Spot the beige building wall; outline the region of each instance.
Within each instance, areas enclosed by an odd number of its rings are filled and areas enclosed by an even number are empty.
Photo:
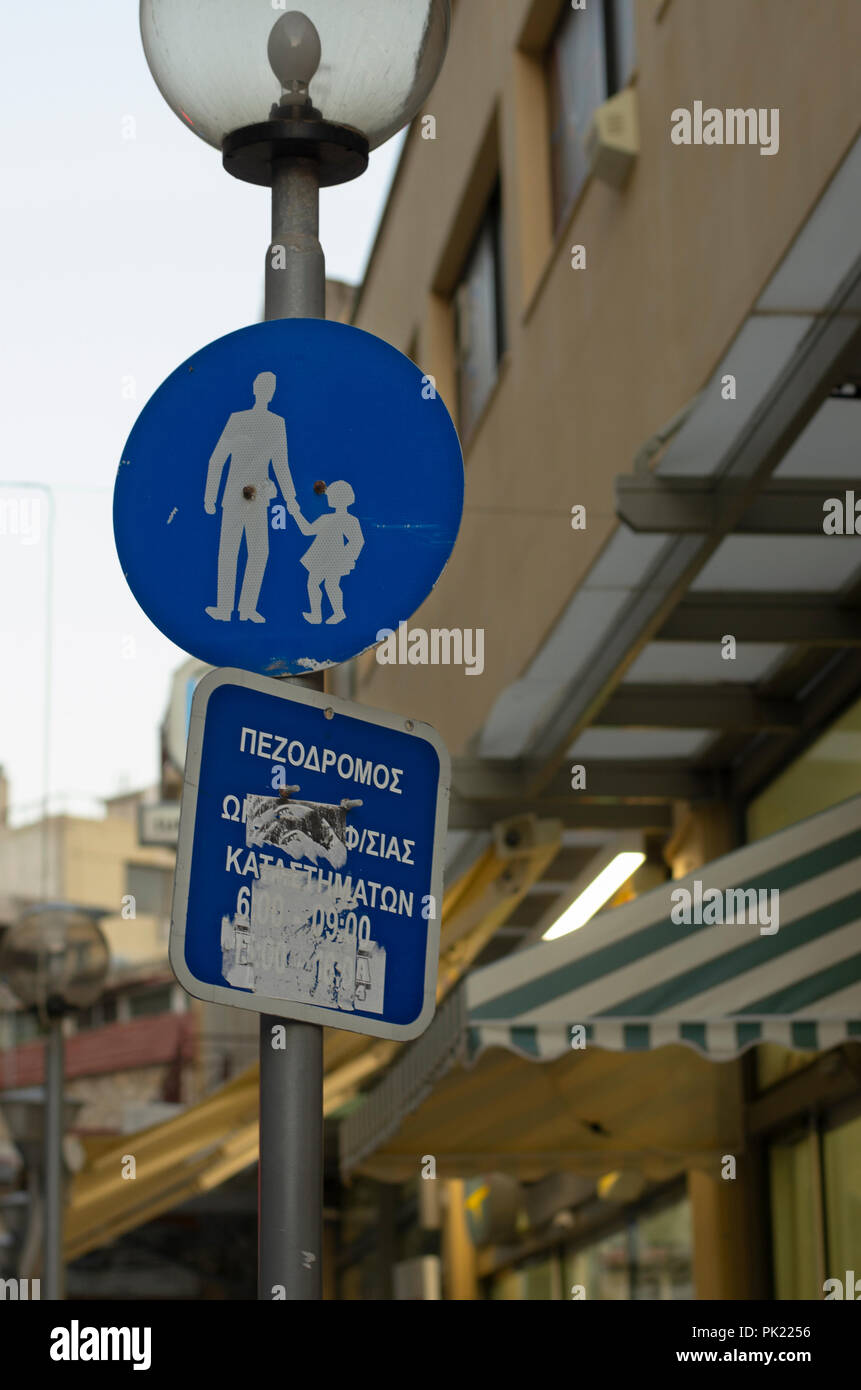
[[[149,962],[165,962],[167,955],[167,921],[135,910],[134,918],[123,916],[123,899],[128,894],[127,867],[131,863],[160,868],[172,875],[175,861],[173,851],[159,847],[143,847],[138,844],[137,822],[118,815],[101,821],[71,820],[67,822],[64,864],[66,894],[71,900],[106,909],[109,915],[102,920],[102,927],[108,939],[114,964],[128,965]]]
[[[637,0],[637,92],[641,151],[624,192],[591,179],[557,238],[552,240],[544,81],[538,55],[562,5],[550,0],[457,0],[449,57],[425,110],[436,117],[437,139],[423,140],[421,119],[410,132],[354,320],[406,352],[417,341],[417,356],[454,413],[452,293],[498,170],[502,179],[508,353],[497,388],[465,449],[467,486],[463,528],[448,569],[412,625],[486,629],[485,676],[431,667],[380,667],[368,656],[360,663],[359,699],[432,721],[457,753],[486,717],[498,692],[521,674],[614,528],[613,479],[631,468],[641,445],[701,389],[859,130],[861,101],[852,55],[861,45],[861,7],[856,0],[831,0],[822,12],[805,0],[726,0],[722,5]],[[757,147],[676,146],[670,141],[671,112],[696,100],[708,105],[779,109],[780,151],[763,157]],[[587,531],[571,530],[571,507],[587,506]],[[575,243],[586,246],[587,269],[572,270],[570,250]]]
[[[137,824],[123,817],[100,820],[68,819],[66,823],[65,848],[65,890],[72,900],[119,911],[126,891],[126,865],[130,862],[173,870],[174,853],[159,847],[143,847],[138,844]]]
[[[167,961],[166,920],[140,912],[133,918],[123,917],[123,900],[127,893],[127,865],[134,864],[156,867],[172,875],[176,856],[168,848],[139,846],[136,820],[120,814],[99,820],[62,816],[41,824],[0,830],[0,894],[5,901],[64,901],[106,911],[101,924],[110,942],[113,965]],[[43,879],[42,860],[47,848],[48,880]]]
[[[53,818],[46,821],[13,829],[4,826],[0,831],[0,892],[4,913],[14,915],[16,903],[40,898],[50,900],[62,897],[63,866],[62,853],[64,823],[62,818]]]

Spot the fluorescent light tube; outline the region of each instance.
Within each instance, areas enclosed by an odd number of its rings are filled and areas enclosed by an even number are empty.
[[[604,905],[645,861],[646,855],[638,851],[626,851],[616,855],[574,901],[568,907],[551,927],[543,935],[542,939],[546,941],[557,939],[582,926]]]

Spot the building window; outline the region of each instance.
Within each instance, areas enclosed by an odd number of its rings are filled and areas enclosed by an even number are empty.
[[[157,1015],[171,1011],[172,1005],[172,986],[168,985],[154,987],[131,995],[128,1000],[130,1017],[134,1018]]]
[[[136,915],[150,915],[159,918],[170,918],[173,876],[170,871],[159,867],[132,863],[126,865],[126,893],[134,897]]]
[[[494,1300],[509,1301],[564,1301],[566,1296],[562,1287],[562,1271],[557,1252],[526,1260],[516,1269],[505,1272],[492,1281],[489,1291],[489,1297]]]
[[[117,1017],[117,1006],[115,996],[106,996],[89,1007],[77,1011],[75,1015],[75,1028],[78,1033],[100,1028],[116,1021]]]
[[[692,1300],[694,1296],[692,1268],[692,1217],[689,1199],[685,1199],[671,1206],[645,1215],[632,1224],[630,1234],[632,1253],[631,1280],[631,1298],[640,1301]]]
[[[758,840],[861,794],[861,700],[858,700],[777,776],[747,807],[747,835],[749,841]]]
[[[498,186],[491,199],[466,263],[463,275],[454,297],[458,390],[459,423],[462,434],[467,437],[475,425],[497,380],[499,363],[505,350],[501,198]]]
[[[676,1197],[670,1193],[625,1211],[618,1220],[589,1239],[536,1254],[489,1278],[485,1292],[490,1299],[544,1301],[585,1297],[587,1301],[653,1301],[690,1300],[694,1298],[692,1268],[693,1244],[691,1204],[687,1196]]]
[[[847,1270],[856,1269],[855,1279],[861,1279],[861,1269],[857,1269],[861,1246],[861,1115],[851,1121],[828,1130],[823,1137],[822,1169],[825,1198],[825,1239],[827,1255],[826,1273],[829,1278],[844,1278]],[[853,1291],[856,1302],[861,1289],[857,1285]],[[844,1298],[850,1298],[849,1290],[844,1290]]]
[[[692,1273],[692,1219],[689,1199],[686,1197],[655,1209],[639,1211],[628,1218],[624,1228],[602,1238],[591,1245],[572,1251],[566,1261],[566,1287],[570,1298],[572,1286],[583,1286],[587,1300],[615,1301],[622,1300],[653,1301],[688,1300],[694,1297]]]
[[[833,1297],[858,1297],[847,1293],[845,1286],[847,1271],[858,1269],[858,1255],[861,1248],[861,1115],[843,1122],[817,1121],[772,1143],[769,1152],[774,1297],[779,1300],[822,1300],[828,1292]],[[835,1294],[833,1285],[826,1291],[825,1280],[838,1280],[842,1292]]]
[[[606,0],[604,11],[608,77],[608,95],[612,95],[627,86],[634,72],[636,52],[635,47],[635,31],[634,0]]]
[[[547,85],[550,107],[551,153],[554,225],[557,230],[565,220],[585,182],[589,171],[586,142],[593,115],[598,106],[628,83],[634,66],[634,0],[591,0],[584,10],[574,10],[567,5],[547,51]]]
[[[14,1013],[13,1034],[16,1045],[25,1044],[35,1040],[41,1036],[42,1030],[37,1014],[29,1010],[21,1010]]]

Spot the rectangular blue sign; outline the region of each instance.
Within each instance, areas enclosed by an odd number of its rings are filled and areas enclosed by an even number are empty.
[[[425,1030],[434,1014],[442,890],[442,864],[450,782],[450,760],[441,739],[429,726],[241,670],[214,670],[199,683],[193,696],[180,825],[170,947],[171,966],[183,987],[197,998],[387,1038],[410,1039]]]

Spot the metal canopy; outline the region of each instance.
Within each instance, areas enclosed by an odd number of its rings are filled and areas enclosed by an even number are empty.
[[[745,508],[741,490],[724,513],[724,529],[699,537],[688,535],[671,536],[665,542],[657,563],[632,590],[624,610],[610,627],[602,647],[563,692],[555,710],[534,742],[532,753],[543,765],[542,778],[549,778],[580,731],[594,722],[616,689],[622,684],[627,667],[663,626]],[[854,315],[861,309],[861,261],[841,302],[847,314],[835,312],[824,320],[814,320],[804,350],[797,353],[782,382],[763,406],[761,416],[754,428],[737,442],[728,459],[718,460],[718,470],[751,477],[751,492],[766,481],[790,444],[835,383],[852,370],[852,361],[861,369],[861,338]],[[840,539],[822,537],[823,543],[840,546]],[[834,593],[833,602],[854,598]],[[825,324],[834,327],[830,336]]]
[[[796,594],[790,596],[766,595],[749,592],[729,594],[717,592],[699,592],[689,595],[679,603],[658,633],[658,640],[681,642],[720,642],[725,633],[732,633],[738,642],[770,641],[808,647],[861,648],[861,609],[841,601],[828,601],[819,596]]]
[[[737,532],[765,535],[822,535],[823,508],[829,500],[845,493],[846,479],[831,478],[778,479],[761,488],[752,499],[744,484],[735,479],[716,484],[710,479],[670,478],[651,474],[616,478],[616,513],[634,531],[680,534],[723,535],[736,518],[734,528]],[[739,504],[744,503],[744,511],[738,516]]]
[[[618,525],[522,678],[500,694],[469,756],[454,759],[450,830],[488,831],[499,818],[525,812],[559,818],[568,835],[632,831],[664,836],[672,829],[673,802],[740,804],[758,792],[861,693],[861,563],[856,538],[824,533],[824,504],[853,488],[861,433],[861,258],[840,229],[861,196],[861,139],[846,159],[702,391],[636,457],[633,476],[616,479]],[[721,660],[721,645],[728,635],[736,639],[736,660]],[[574,764],[585,766],[586,787],[571,786]],[[736,377],[737,400],[723,395],[727,373]],[[841,254],[824,254],[836,235]],[[525,920],[525,904],[511,921]]]

